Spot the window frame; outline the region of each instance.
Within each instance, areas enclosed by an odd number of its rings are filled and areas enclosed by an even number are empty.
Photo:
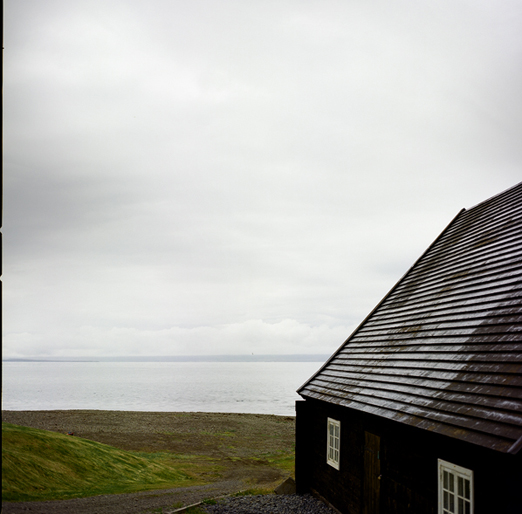
[[[460,498],[469,503],[469,514],[474,514],[474,478],[473,471],[468,469],[440,459],[438,459],[438,514],[459,514],[458,500]],[[453,493],[454,503],[454,507],[453,511],[444,508],[444,473],[445,471],[453,475],[455,479],[454,491],[448,491]],[[458,487],[457,486],[459,478],[469,481],[469,498],[459,495]]]
[[[338,470],[340,469],[340,444],[341,426],[341,422],[332,418],[327,417],[327,449],[326,447],[327,464]],[[333,427],[333,435],[330,429],[330,427]],[[335,444],[337,440],[337,445]]]

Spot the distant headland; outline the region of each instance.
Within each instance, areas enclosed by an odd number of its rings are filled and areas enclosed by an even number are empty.
[[[330,354],[281,354],[277,355],[251,354],[240,354],[238,355],[202,355],[162,356],[96,356],[82,357],[30,356],[22,358],[11,358],[7,357],[2,359],[3,362],[323,362],[327,360]]]

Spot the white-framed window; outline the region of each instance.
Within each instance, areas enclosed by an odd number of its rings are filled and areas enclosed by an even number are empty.
[[[329,418],[327,420],[327,463],[335,468],[335,469],[339,470],[340,456],[340,421]]]
[[[438,462],[438,490],[439,494],[438,501],[438,514],[474,514],[473,495],[473,471],[439,459]]]

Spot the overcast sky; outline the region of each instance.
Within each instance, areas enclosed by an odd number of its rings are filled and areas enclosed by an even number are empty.
[[[4,357],[66,356],[332,353],[464,206],[468,208],[522,180],[522,0],[371,0],[367,1],[293,0],[6,0],[4,24],[4,284],[3,297]]]

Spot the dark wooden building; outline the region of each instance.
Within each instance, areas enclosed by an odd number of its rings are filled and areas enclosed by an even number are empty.
[[[320,370],[297,391],[303,399],[296,402],[296,478],[298,493],[311,492],[320,496],[343,513],[356,514],[412,513],[417,514],[522,514],[522,183],[459,214]]]

